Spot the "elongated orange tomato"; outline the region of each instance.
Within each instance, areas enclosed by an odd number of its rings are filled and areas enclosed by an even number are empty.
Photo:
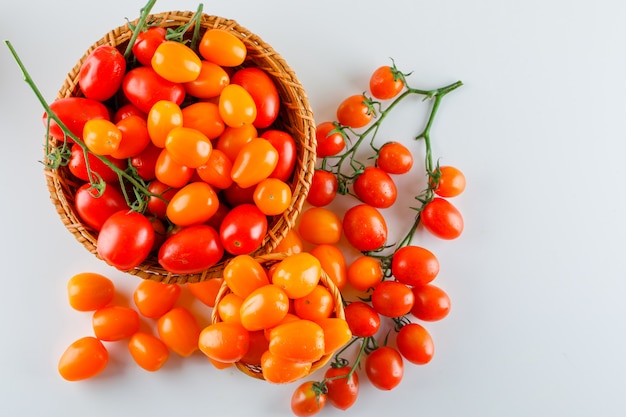
[[[352,339],[352,333],[346,320],[335,317],[330,317],[321,319],[315,321],[324,330],[325,354],[330,354],[342,347]]]
[[[240,314],[241,306],[244,300],[243,298],[233,293],[228,293],[223,296],[219,301],[216,306],[217,311],[219,316],[222,321],[226,322],[230,322],[241,323],[241,316]]]
[[[262,374],[265,380],[271,383],[278,384],[284,384],[296,381],[308,375],[312,366],[312,362],[300,362],[292,361],[271,353],[271,350],[266,350],[261,357],[261,364]]]
[[[175,127],[168,132],[165,142],[165,147],[168,151],[173,159],[180,164],[195,169],[205,164],[209,159],[212,149],[212,145],[209,139],[203,133],[196,129],[185,127]]]
[[[184,83],[193,81],[198,78],[201,70],[201,59],[190,47],[180,42],[174,41],[165,41],[160,44],[155,51],[151,61],[151,65],[155,72],[163,78],[169,81],[177,83]]]
[[[141,332],[136,332],[131,338],[128,345],[129,351],[134,360],[139,366],[147,371],[154,372],[158,370],[162,367],[169,357],[169,351],[166,345],[158,338],[152,334]]]
[[[310,253],[319,260],[322,268],[328,275],[338,289],[340,290],[344,288],[347,282],[347,265],[345,257],[342,251],[337,246],[330,244],[321,244],[310,250]]]
[[[247,50],[244,43],[232,33],[221,29],[209,29],[204,33],[199,45],[199,53],[205,59],[218,65],[226,67],[234,67],[242,64],[246,58]]]
[[[116,305],[112,305],[95,311],[92,318],[92,323],[95,336],[99,339],[105,341],[116,341],[131,337],[135,333],[139,330],[140,323],[138,313],[132,308]]]
[[[231,174],[233,181],[243,188],[247,188],[259,183],[270,175],[278,163],[278,151],[266,139],[260,138],[254,138],[242,147],[233,163]]]
[[[257,129],[251,124],[247,124],[237,128],[227,126],[224,131],[217,140],[216,148],[224,152],[232,162],[234,161],[242,147],[253,139],[258,137]]]
[[[187,287],[194,296],[204,304],[210,307],[215,307],[216,299],[218,293],[221,286],[223,282],[223,278],[215,278],[211,279],[208,279],[204,281],[196,282],[192,283],[188,282]]]
[[[226,126],[219,113],[219,109],[217,104],[209,102],[198,102],[187,106],[182,109],[183,121],[183,127],[193,128],[203,133],[210,140],[218,138],[224,131]]]
[[[84,380],[95,376],[105,369],[108,362],[108,352],[102,342],[94,337],[88,336],[79,339],[72,343],[64,352],[60,358],[58,365],[58,373],[65,379],[69,381],[75,381]]]
[[[193,168],[188,167],[175,161],[167,149],[163,148],[160,154],[158,155],[155,166],[155,177],[162,183],[174,188],[181,188],[189,182],[195,172]]]
[[[223,151],[214,148],[211,152],[207,163],[197,168],[196,171],[199,177],[204,181],[216,188],[221,189],[225,189],[231,186],[233,182],[230,174],[232,170],[232,162]]]
[[[250,93],[242,87],[236,84],[228,84],[222,91],[219,97],[219,113],[226,125],[233,127],[240,127],[246,124],[250,124],[255,121],[257,113],[256,105]]]
[[[334,299],[330,291],[324,285],[317,285],[311,292],[303,297],[297,298],[293,300],[293,308],[297,316],[303,319],[315,321],[330,317],[334,310],[335,306]]]
[[[185,83],[184,86],[187,93],[195,97],[203,99],[217,97],[221,92],[230,82],[230,77],[223,67],[207,60],[201,60],[201,68],[198,76],[195,80]]]
[[[323,356],[325,351],[324,332],[320,325],[312,321],[302,319],[282,324],[275,327],[270,331],[269,351],[275,355],[285,359],[297,362],[314,362],[318,360]]]
[[[325,207],[309,207],[301,214],[298,225],[298,231],[301,238],[306,241],[317,245],[324,244],[336,244],[340,240],[343,228],[342,221],[336,213]]]
[[[167,345],[169,349],[181,356],[185,357],[189,356],[198,349],[198,337],[201,330],[195,316],[185,307],[176,306],[158,319],[157,324],[157,328],[160,339]]]
[[[302,241],[300,237],[295,229],[291,228],[287,232],[286,234],[273,251],[273,253],[284,253],[289,255],[297,253],[300,253],[304,250]]]
[[[71,277],[67,284],[67,291],[69,303],[71,307],[79,311],[94,311],[106,306],[112,301],[115,294],[115,290],[114,283],[108,278],[100,274],[91,272],[83,272],[75,275]]]
[[[246,297],[241,305],[240,312],[241,323],[247,330],[252,331],[262,330],[276,325],[285,317],[289,310],[290,304],[287,294],[280,287],[269,284],[255,290]]]
[[[201,332],[197,341],[200,351],[213,360],[224,363],[233,363],[239,361],[247,352],[250,346],[250,340],[249,333],[241,324],[237,323],[218,322],[205,327]]]
[[[255,290],[270,283],[266,271],[260,263],[250,255],[237,255],[230,260],[226,265],[223,272],[223,276],[226,283],[231,291],[244,299]]]
[[[179,298],[181,291],[180,285],[174,284],[167,284],[151,280],[145,279],[138,284],[133,293],[133,300],[139,311],[144,316],[150,318],[157,318],[161,316],[171,309]]]
[[[219,199],[217,194],[209,184],[201,181],[196,181],[186,185],[176,192],[167,206],[166,213],[169,220],[173,223],[180,226],[187,226],[204,223],[208,220],[217,212],[219,204]]]
[[[179,105],[171,101],[165,100],[159,100],[151,108],[148,114],[147,121],[147,126],[151,141],[156,146],[160,148],[164,148],[166,138],[171,129],[175,127],[181,127],[183,124],[183,118],[182,111]]]
[[[273,272],[271,279],[272,283],[282,288],[287,294],[292,299],[303,297],[310,293],[318,284],[321,276],[321,265],[318,259],[306,252],[290,255],[279,262]]]

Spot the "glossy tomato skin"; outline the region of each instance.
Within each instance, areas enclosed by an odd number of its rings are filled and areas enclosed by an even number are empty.
[[[417,323],[409,323],[401,328],[397,335],[396,342],[399,353],[408,361],[414,364],[423,365],[430,362],[434,354],[434,344],[431,336],[424,327]]]
[[[177,191],[171,199],[167,206],[166,211],[167,218],[176,225],[181,226],[188,226],[205,223],[217,212],[219,202],[217,194],[209,184],[201,181],[196,181],[189,183]]]
[[[99,192],[88,183],[85,183],[75,192],[75,207],[78,214],[85,223],[97,231],[99,231],[106,220],[114,213],[129,208],[123,195],[114,185],[106,185],[102,193],[99,196]]]
[[[387,100],[396,97],[401,92],[404,87],[404,83],[401,78],[395,75],[392,67],[388,66],[381,66],[372,73],[369,84],[370,90],[373,96],[381,100]]]
[[[345,149],[346,144],[343,135],[339,132],[335,132],[331,133],[336,127],[334,123],[329,121],[320,123],[316,128],[317,150],[317,157],[322,158],[329,156],[333,156],[338,154]]]
[[[386,223],[381,213],[375,208],[367,204],[359,204],[348,209],[344,215],[343,222],[343,231],[349,243],[359,251],[371,251],[381,248],[386,243],[388,232]]]
[[[339,367],[331,367],[327,369],[324,376],[327,380],[326,384],[327,390],[327,399],[328,403],[337,408],[342,410],[346,410],[352,406],[357,401],[359,390],[359,381],[358,372],[353,372],[348,378],[347,376],[351,370],[351,366],[343,366]]]
[[[261,137],[267,140],[278,152],[278,161],[276,166],[269,176],[271,178],[275,178],[287,182],[291,177],[294,170],[297,157],[297,150],[295,141],[291,135],[286,132],[274,129],[267,130],[261,134]]]
[[[310,207],[305,210],[300,217],[298,228],[298,233],[303,240],[317,245],[322,244],[334,244],[338,243],[341,237],[343,227],[341,218],[333,211],[324,207]]]
[[[374,118],[374,114],[367,102],[367,98],[363,95],[360,94],[351,96],[342,101],[338,107],[336,117],[337,115],[337,121],[342,125],[356,129],[366,126]]]
[[[140,313],[145,317],[152,318],[156,318],[160,317],[172,308],[180,296],[181,288],[178,284],[168,284],[146,279],[144,279],[138,285],[133,293],[133,300]]]
[[[380,328],[381,322],[379,314],[368,304],[362,301],[355,301],[347,305],[344,310],[345,314],[345,318],[353,335],[359,337],[369,337],[375,335]]]
[[[440,176],[435,189],[435,193],[440,196],[449,198],[458,196],[465,190],[466,184],[466,179],[463,173],[458,168],[450,166],[441,166],[439,169]]]
[[[112,281],[108,278],[100,274],[91,272],[84,272],[72,276],[68,282],[67,286],[68,300],[71,307],[78,311],[94,311],[104,307],[113,301],[115,293],[115,287]]]
[[[243,188],[247,188],[257,184],[271,175],[278,164],[279,154],[277,150],[267,139],[261,138],[254,138],[242,146],[233,163],[231,174],[233,181]]]
[[[161,77],[150,67],[137,67],[127,72],[122,83],[122,87],[125,97],[133,104],[143,112],[147,114],[155,103],[161,100],[167,100],[175,103],[181,105],[186,95],[185,87],[180,83],[169,81]]]
[[[201,329],[196,318],[189,309],[181,306],[175,306],[157,320],[157,330],[160,338],[170,350],[183,357],[187,357],[194,353],[198,348],[198,339],[200,335]]]
[[[231,83],[224,88],[220,94],[218,99],[219,113],[225,124],[231,127],[241,127],[247,124],[251,124],[256,120],[257,110],[253,99],[249,92],[239,85]]]
[[[233,363],[239,361],[248,351],[250,344],[250,338],[249,333],[241,324],[237,323],[218,322],[210,325],[201,330],[198,340],[199,350],[209,358],[222,363]]]
[[[51,110],[76,137],[82,139],[84,125],[88,120],[99,119],[110,120],[110,113],[107,107],[98,101],[82,97],[65,97],[53,101],[50,105]],[[64,135],[62,130],[56,122],[50,119],[50,136],[59,141],[63,141]],[[44,112],[42,119],[44,126],[47,127],[48,121],[47,113]],[[71,138],[67,139],[72,142]]]
[[[60,359],[58,365],[59,374],[66,380],[71,381],[78,381],[87,379],[95,376],[104,370],[108,363],[109,355],[107,350],[101,341],[96,338],[91,336],[87,336],[79,339],[74,342],[65,350]]]
[[[135,362],[143,369],[150,372],[154,372],[160,369],[169,358],[169,351],[166,345],[157,337],[151,334],[142,332],[136,332],[131,338],[128,345],[129,351]]]
[[[411,310],[414,304],[414,295],[410,287],[400,282],[391,280],[385,280],[376,285],[372,293],[371,298],[373,308],[380,314],[387,317],[397,318],[408,314]]]
[[[387,173],[399,175],[404,174],[410,171],[413,165],[413,157],[409,149],[399,142],[386,142],[380,149],[376,161],[376,165]]]
[[[92,318],[92,323],[95,336],[102,341],[116,341],[128,338],[139,330],[140,322],[138,312],[131,308],[117,305],[113,305],[104,307],[95,311]]]
[[[397,198],[397,188],[393,179],[382,169],[374,166],[370,166],[365,168],[363,172],[356,179],[353,184],[353,189],[358,198],[365,203],[377,208],[387,208],[393,205]]]
[[[256,118],[252,124],[259,129],[268,128],[277,118],[280,108],[280,98],[276,87],[273,81],[265,71],[255,67],[249,67],[241,69],[234,73],[231,79],[231,83],[242,86],[251,96],[255,103],[257,111]]]
[[[316,207],[322,207],[331,203],[337,195],[338,189],[338,181],[336,176],[331,172],[320,169],[316,169],[313,174],[310,186],[309,192],[307,195],[306,201],[310,204]]]
[[[107,100],[114,96],[119,89],[126,71],[126,62],[122,53],[113,46],[104,44],[97,47],[92,51],[82,64],[79,72],[78,81],[81,90],[85,97],[102,102]]]
[[[464,220],[459,210],[446,199],[436,196],[433,200],[425,205],[421,213],[421,222],[426,230],[430,232],[434,235],[442,239],[450,240],[458,238],[462,233],[464,226]]]
[[[298,417],[306,417],[315,415],[323,409],[327,401],[327,395],[319,390],[316,386],[316,382],[311,381],[307,381],[302,383],[295,389],[291,399],[291,409],[294,415]]]
[[[366,357],[365,366],[366,374],[372,385],[381,390],[390,390],[398,386],[404,375],[404,366],[402,357],[397,350],[389,346],[381,346],[372,352]]]
[[[411,288],[415,298],[415,302],[411,312],[418,319],[431,322],[441,320],[447,316],[451,308],[451,302],[447,293],[441,288],[431,284]]]
[[[150,142],[142,152],[130,158],[130,163],[137,173],[143,180],[148,181],[154,180],[156,176],[155,171],[156,163],[161,153],[162,149]]]
[[[137,60],[144,66],[150,66],[152,58],[158,46],[166,40],[166,29],[161,27],[151,27],[146,30],[139,33],[132,48],[132,51]]]
[[[175,234],[171,236],[162,244],[158,254],[158,260],[160,265],[165,269],[173,273],[198,273],[210,267],[219,262],[223,255],[224,251],[219,239],[219,236],[213,227],[206,225],[197,225],[184,228]]]
[[[77,144],[72,144],[70,160],[68,164],[68,168],[73,175],[82,180],[88,182],[91,180],[88,171],[85,157],[85,153],[81,147]],[[87,152],[87,159],[90,168],[93,173],[97,173],[98,177],[108,184],[119,182],[119,178],[117,173],[103,162],[95,155],[91,152]],[[109,157],[108,160],[111,162],[121,170],[125,170],[127,166],[127,161]]]
[[[245,44],[237,37],[233,34],[225,30],[219,29],[209,29],[204,34],[201,39],[198,49],[201,56],[205,59],[218,65],[225,67],[235,67],[243,63],[247,55],[247,50]]]
[[[253,204],[242,204],[232,208],[223,220],[220,229],[220,240],[225,250],[229,253],[234,255],[249,254],[259,248],[267,232],[268,224],[266,216]]]
[[[322,268],[328,275],[331,280],[339,290],[343,289],[347,283],[347,263],[343,253],[338,246],[327,244],[321,244],[308,251],[319,260]]]
[[[98,236],[97,243],[97,255],[111,265],[123,271],[127,271],[141,264],[146,258],[152,249],[155,237],[154,229],[151,223],[144,215],[134,211],[121,210],[115,213],[108,218],[103,225]]]
[[[201,68],[201,61],[199,57],[190,47],[183,43],[175,41],[167,40],[158,45],[151,60],[151,66],[159,75],[169,81],[177,83],[185,83],[193,81],[199,76]]]
[[[135,115],[130,115],[116,123],[116,127],[120,130],[122,137],[121,141],[117,150],[110,155],[113,157],[119,159],[131,158],[141,153],[150,143],[150,139],[145,118]]]
[[[432,252],[425,248],[413,245],[408,245],[397,250],[393,255],[392,259],[391,272],[397,280],[411,286],[420,286],[425,285],[435,279],[439,272],[440,267],[438,259]]]

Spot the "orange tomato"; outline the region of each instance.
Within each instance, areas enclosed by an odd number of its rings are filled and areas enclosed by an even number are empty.
[[[313,249],[309,252],[319,260],[322,268],[328,275],[338,289],[340,290],[344,288],[347,282],[347,264],[343,253],[337,246],[330,244],[322,244],[313,248]]]
[[[285,316],[276,326],[268,327],[264,329],[264,336],[269,343],[270,339],[270,334],[272,329],[277,326],[288,322],[300,320],[300,319],[296,314],[289,312],[285,315]]]
[[[272,216],[281,214],[287,210],[291,204],[292,194],[290,186],[285,182],[275,178],[266,178],[256,185],[253,196],[253,200],[256,205],[265,215]]]
[[[167,347],[160,339],[153,335],[142,332],[136,332],[131,338],[128,345],[129,352],[136,363],[145,370],[152,372],[159,370],[169,358],[169,351]]]
[[[283,289],[291,299],[303,297],[310,293],[318,284],[321,276],[321,265],[318,259],[306,252],[290,255],[279,262],[274,271],[271,278],[272,283]]]
[[[243,327],[250,331],[262,330],[266,328],[274,326],[281,322],[288,313],[290,305],[288,296],[282,289],[275,285],[269,284],[257,289],[250,293],[244,300],[240,307],[241,321]]]
[[[98,374],[103,371],[108,363],[108,352],[102,342],[94,337],[88,336],[79,339],[74,342],[63,352],[58,363],[58,373],[65,379],[69,381],[76,381],[88,379]]]
[[[208,160],[212,149],[212,145],[210,141],[203,133],[196,129],[185,127],[175,127],[167,134],[165,142],[165,147],[173,159],[180,164],[195,169],[205,164]]]
[[[325,287],[321,285],[317,285],[311,292],[303,297],[294,299],[293,304],[294,310],[297,316],[303,319],[315,321],[325,318],[330,317],[335,307],[334,299],[330,291]]]
[[[113,300],[115,293],[115,287],[113,282],[108,278],[100,274],[91,272],[83,272],[75,275],[71,277],[67,284],[67,293],[70,306],[76,310],[81,311],[94,311],[106,306]]]
[[[226,125],[233,127],[241,127],[246,124],[250,124],[255,121],[257,113],[256,105],[250,93],[242,87],[236,84],[228,84],[222,91],[219,97],[218,107],[220,116]]]
[[[320,359],[324,354],[325,349],[324,334],[323,330],[320,325],[312,321],[302,319],[282,324],[275,327],[270,331],[269,351],[273,354],[284,359],[299,362],[314,362]]]
[[[203,58],[220,66],[227,67],[235,67],[243,63],[247,55],[247,50],[244,43],[236,36],[232,33],[228,31],[220,29],[209,29],[204,34],[198,47],[200,54]]]
[[[183,127],[193,128],[201,132],[210,140],[218,138],[225,131],[225,124],[220,115],[218,106],[216,104],[208,102],[200,102],[189,105],[182,109],[183,121]]]
[[[238,362],[248,352],[250,345],[250,338],[249,333],[241,324],[237,323],[218,322],[205,327],[201,332],[197,341],[200,351],[213,360],[224,363],[231,363]]]
[[[88,149],[93,153],[97,155],[110,155],[118,150],[122,139],[122,134],[119,128],[111,121],[104,119],[91,119],[84,124],[83,131],[83,140]]]
[[[140,323],[138,312],[131,308],[117,305],[113,305],[96,310],[93,315],[92,320],[92,324],[95,336],[99,339],[105,341],[115,341],[124,339],[130,337],[139,330]]]
[[[328,317],[320,319],[316,320],[316,322],[323,330],[324,334],[325,350],[325,354],[330,354],[342,347],[352,339],[352,333],[346,320],[336,317]]]
[[[158,333],[160,338],[169,349],[181,356],[188,357],[198,349],[198,337],[201,330],[195,317],[189,310],[184,307],[177,306],[170,310],[158,319],[157,324]]]
[[[167,80],[176,83],[184,83],[194,81],[199,76],[201,69],[201,61],[199,56],[188,46],[181,42],[167,40],[163,42],[157,47],[151,60],[151,66],[158,75]]]
[[[111,157],[118,159],[124,159],[136,156],[142,152],[147,147],[151,140],[148,132],[146,120],[139,116],[135,115],[131,115],[116,123],[116,126],[121,133],[121,140],[117,150],[111,153]]]
[[[208,184],[201,181],[189,183],[176,192],[167,206],[166,213],[168,219],[177,226],[187,226],[201,224],[207,221],[217,212],[219,204],[219,198],[213,188]]]
[[[147,279],[143,279],[138,285],[133,292],[133,300],[139,311],[144,316],[150,318],[157,318],[161,316],[171,309],[178,299],[181,292],[180,286],[176,284],[167,284]]]
[[[289,255],[297,253],[301,253],[303,250],[303,245],[301,240],[296,230],[291,228],[281,240],[273,251],[273,253],[285,253]]]
[[[187,287],[194,296],[204,304],[211,308],[215,307],[216,299],[218,293],[224,280],[221,278],[212,278],[204,281],[196,282],[192,283],[188,282]]]
[[[159,100],[151,108],[147,117],[147,127],[152,143],[159,148],[164,148],[167,135],[172,128],[176,127],[181,127],[183,124],[183,118],[182,111],[179,105],[174,102],[166,100]]]
[[[185,83],[184,84],[185,89],[188,94],[202,99],[217,97],[221,92],[230,82],[230,77],[223,67],[207,60],[202,60],[199,75],[195,80]]]
[[[324,244],[335,244],[339,242],[342,232],[342,221],[337,214],[325,207],[310,207],[303,212],[300,217],[298,227],[298,231],[301,238],[306,241],[317,245]]]
[[[383,280],[384,273],[380,262],[381,261],[373,257],[364,255],[356,258],[347,268],[347,280],[353,288],[359,291],[366,291],[374,287]]]
[[[273,354],[269,350],[264,352],[261,358],[261,366],[262,374],[265,380],[271,383],[278,384],[287,384],[298,380],[308,375],[312,366],[312,362],[298,362],[289,360]]]
[[[228,293],[222,297],[219,301],[216,306],[218,314],[220,318],[223,322],[232,323],[241,323],[241,316],[240,312],[242,304],[244,300],[243,298],[233,293]]]
[[[230,260],[224,268],[223,275],[225,281],[231,291],[244,299],[255,290],[269,284],[269,280],[266,271],[259,262],[249,255],[237,255]]]
[[[243,146],[237,155],[233,163],[231,174],[233,181],[243,188],[247,188],[257,184],[270,176],[278,162],[278,152],[271,144],[268,140],[261,138],[254,138]]]
[[[257,129],[251,124],[247,124],[237,128],[227,126],[224,131],[217,140],[216,148],[224,152],[231,161],[234,161],[242,147],[253,139],[257,137]]]
[[[231,186],[233,182],[230,175],[232,168],[232,162],[223,151],[217,149],[213,149],[206,164],[201,166],[196,169],[197,174],[202,180],[216,188],[221,189],[225,189]]]

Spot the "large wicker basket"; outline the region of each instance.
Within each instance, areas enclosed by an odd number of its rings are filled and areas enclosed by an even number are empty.
[[[297,145],[297,158],[295,171],[291,183],[293,198],[290,207],[282,215],[273,217],[270,221],[267,234],[260,248],[252,255],[259,255],[271,252],[294,224],[301,211],[308,192],[314,168],[316,154],[315,125],[307,94],[293,71],[279,54],[259,37],[239,25],[236,21],[220,17],[203,14],[201,17],[200,34],[211,28],[217,28],[229,31],[243,41],[248,51],[243,67],[254,66],[266,71],[273,79],[278,89],[281,100],[281,109],[274,127],[285,130],[293,136]],[[74,195],[78,185],[66,166],[56,169],[45,168],[45,174],[52,201],[64,225],[87,250],[97,256],[96,247],[97,233],[81,222],[74,208]],[[151,255],[144,263],[128,272],[139,277],[169,283],[196,282],[220,276],[226,259],[201,273],[191,274],[173,274],[165,270],[158,264],[156,256]],[[57,97],[82,96],[78,84],[78,74],[83,61],[98,45],[109,44],[124,52],[133,34],[128,24],[112,30],[91,46],[68,74]],[[195,13],[188,11],[174,11],[150,15],[147,21],[156,22],[163,27],[179,27],[193,20]],[[53,138],[45,138],[53,145],[58,145]],[[192,28],[187,32],[191,38]]]

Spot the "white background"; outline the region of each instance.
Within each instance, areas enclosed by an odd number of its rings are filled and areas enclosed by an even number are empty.
[[[220,0],[204,3],[205,13],[233,18],[268,42],[288,61],[307,90],[317,121],[331,119],[341,98],[365,90],[370,73],[393,58],[404,71],[413,71],[412,85],[432,89],[461,79],[465,85],[445,98],[432,133],[435,156],[463,170],[469,183],[465,193],[454,201],[465,216],[466,232],[456,241],[439,241],[420,232],[418,240],[438,255],[442,267],[436,282],[450,294],[454,308],[445,320],[427,325],[436,342],[434,361],[423,367],[407,366],[403,383],[391,393],[375,390],[362,377],[362,395],[348,413],[328,408],[321,415],[526,416],[625,416],[626,352],[625,210],[626,92],[626,5],[623,1],[503,0],[452,1],[399,0],[391,2],[319,0],[307,2]],[[65,229],[50,203],[43,175],[41,107],[22,78],[5,45],[0,46],[0,121],[2,128],[1,218],[2,300],[0,304],[0,415],[63,416],[290,415],[288,402],[295,385],[278,386],[251,379],[234,370],[217,371],[199,354],[185,360],[173,356],[162,370],[152,375],[133,365],[123,345],[111,345],[111,365],[98,378],[80,383],[67,383],[56,373],[57,360],[69,342],[90,333],[90,317],[67,306],[65,284],[74,273],[96,270],[113,278],[121,294],[129,294],[138,281],[96,261]],[[4,2],[0,9],[0,38],[10,39],[48,100],[53,100],[66,74],[86,49],[107,31],[137,17],[143,1],[107,1],[61,0],[41,2]],[[408,143],[424,121],[422,109],[400,116],[388,134]],[[159,0],[153,11],[196,10],[195,0]],[[389,219],[393,228],[401,229],[406,218]]]

